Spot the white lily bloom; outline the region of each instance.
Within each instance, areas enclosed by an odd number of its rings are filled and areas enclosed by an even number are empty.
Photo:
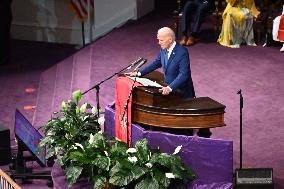
[[[130,148],[125,152],[128,153],[136,153],[137,152],[135,148]]]
[[[96,107],[92,107],[91,112],[93,113],[91,114],[96,114],[97,112],[97,111]]]
[[[77,147],[73,145],[72,144],[73,149],[77,149]]]
[[[85,112],[85,111],[87,107],[87,103],[84,103],[80,108],[80,112]]]
[[[128,157],[128,160],[133,163],[137,162],[139,160],[134,156],[132,157]]]
[[[84,150],[84,148],[81,144],[77,143],[74,144]]]
[[[100,117],[98,120],[99,125],[102,125],[100,126],[104,125],[105,120],[104,117]]]
[[[84,116],[83,121],[84,121],[90,116],[86,115],[88,116]]]
[[[149,168],[150,168],[154,165],[152,164],[148,162],[149,163],[144,164]]]
[[[66,110],[67,109],[67,105],[66,105],[65,101],[62,101],[61,105],[62,109]]]
[[[175,178],[175,175],[172,173],[165,173],[165,176],[168,178]]]
[[[181,145],[177,147],[176,148],[173,154],[175,155],[175,154],[179,153],[180,149],[181,151],[182,145]]]
[[[92,144],[94,141],[94,135],[92,135],[92,132],[90,135],[89,144]]]

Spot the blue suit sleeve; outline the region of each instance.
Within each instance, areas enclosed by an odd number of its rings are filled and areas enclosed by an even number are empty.
[[[140,69],[141,76],[143,76],[161,67],[162,66],[161,59],[161,53],[159,53],[159,54],[155,60],[150,64],[146,66],[146,67],[141,70]]]

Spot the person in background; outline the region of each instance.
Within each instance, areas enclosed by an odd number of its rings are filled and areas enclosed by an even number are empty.
[[[189,54],[187,49],[179,44],[175,40],[175,34],[173,30],[168,27],[164,27],[158,30],[157,35],[158,42],[161,48],[155,60],[150,64],[138,72],[134,72],[128,73],[125,75],[136,76],[143,76],[157,69],[162,67],[164,74],[164,81],[169,86],[163,87],[160,90],[163,95],[167,95],[171,93],[171,92],[175,92],[179,91],[183,98],[195,98],[195,93],[191,75]]]
[[[256,46],[254,41],[253,26],[253,17],[257,17],[260,12],[256,9],[255,5],[254,0],[227,0],[227,5],[224,11],[222,16],[223,20],[222,30],[219,36],[218,42],[222,45],[233,48],[239,48],[244,41],[247,45]]]
[[[200,27],[204,20],[206,16],[214,6],[213,5],[213,0],[187,0],[184,6],[181,21],[181,26],[182,38],[180,42],[181,45],[185,45],[188,46],[192,45],[196,42],[196,38],[199,31]]]
[[[280,52],[284,52],[284,4],[283,6],[283,10],[282,15],[277,16],[274,20],[273,23],[273,30],[272,34],[273,36],[273,40],[282,42],[283,44],[281,50],[280,48]]]
[[[12,12],[11,8],[12,0],[0,0],[0,65],[4,64],[8,64],[10,61],[10,30],[12,18]]]

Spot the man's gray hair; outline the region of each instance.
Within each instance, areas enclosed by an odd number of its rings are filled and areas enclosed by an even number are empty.
[[[167,27],[163,27],[158,30],[158,34],[166,35],[172,38],[174,42],[175,40],[175,34],[173,30],[171,28]]]

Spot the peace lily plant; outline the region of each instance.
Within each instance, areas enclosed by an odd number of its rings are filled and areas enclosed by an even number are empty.
[[[101,132],[101,126],[104,121],[104,117],[99,118],[95,108],[87,103],[79,104],[82,98],[81,91],[75,91],[72,95],[73,99],[66,102],[62,102],[61,110],[50,119],[44,129],[45,136],[40,143],[40,148],[47,147],[47,151],[46,158],[55,157],[60,165],[66,172],[66,176],[69,188],[79,179],[83,177],[87,179],[92,185],[94,189],[109,188],[161,189],[170,187],[181,188],[186,188],[186,183],[193,180],[196,176],[192,170],[184,165],[178,154],[183,146],[178,146],[173,154],[162,153],[159,149],[150,149],[147,140],[143,139],[139,141],[131,148],[122,142],[106,136]]]

